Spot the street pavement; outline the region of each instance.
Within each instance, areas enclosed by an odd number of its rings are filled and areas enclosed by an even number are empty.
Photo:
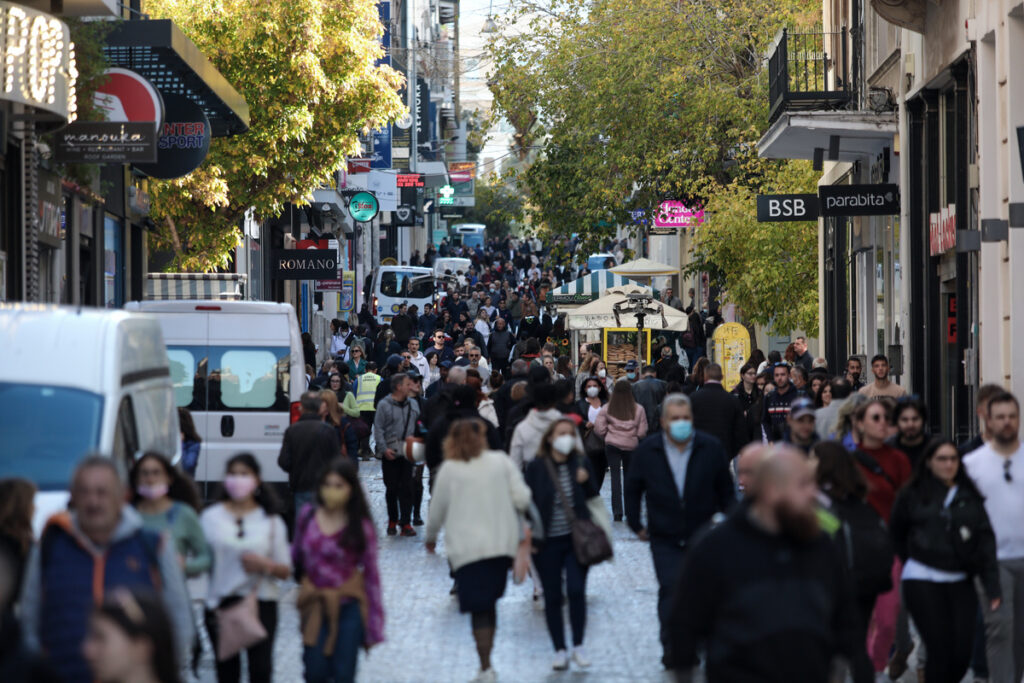
[[[662,670],[656,611],[657,586],[647,545],[635,539],[624,524],[615,524],[614,561],[593,568],[588,577],[588,613],[585,648],[592,663],[590,669],[555,672],[550,668],[554,653],[545,624],[542,600],[534,601],[531,580],[517,586],[510,582],[497,608],[498,618],[493,664],[500,681],[527,683],[549,681],[668,681]],[[424,527],[417,527],[419,537],[386,536],[385,490],[378,461],[360,463],[361,473],[379,535],[379,558],[385,604],[386,641],[361,656],[357,675],[359,682],[420,683],[470,681],[479,667],[468,616],[459,613],[456,596],[448,595],[451,585],[444,553],[443,533],[435,555],[427,555],[423,542]],[[293,585],[282,600],[275,647],[275,682],[302,681],[301,644]],[[208,642],[200,671],[203,683],[216,681]],[[571,642],[566,608],[566,639]],[[424,501],[423,515],[426,519],[428,500]],[[604,485],[606,500],[610,486]]]
[[[522,683],[594,681],[604,683],[670,681],[661,668],[656,609],[657,586],[647,544],[638,541],[622,522],[614,527],[615,561],[592,568],[587,583],[588,608],[585,648],[592,663],[589,668],[557,672],[550,669],[554,652],[545,625],[542,600],[534,601],[531,580],[517,587],[510,580],[504,597],[498,602],[498,626],[492,660],[500,681]],[[360,656],[358,681],[376,683],[445,683],[471,680],[478,672],[478,661],[470,630],[469,617],[458,612],[457,598],[448,594],[451,584],[445,559],[443,533],[435,555],[427,555],[423,543],[424,527],[417,527],[418,537],[386,536],[385,490],[378,461],[362,462],[360,471],[379,535],[379,559],[385,605],[386,641]],[[275,645],[274,681],[289,683],[302,681],[302,650],[293,582],[288,584],[282,601]],[[205,683],[215,683],[212,654],[204,633],[204,653],[199,680]],[[913,656],[911,667],[900,683],[916,681]],[[571,642],[566,607],[566,640]],[[610,486],[606,483],[603,492],[607,505]],[[426,518],[428,503],[425,499],[422,515]]]

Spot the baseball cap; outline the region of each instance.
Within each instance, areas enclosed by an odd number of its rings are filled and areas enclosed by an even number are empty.
[[[422,379],[422,376],[416,367],[411,367],[406,371],[406,375],[411,379],[418,381]]]
[[[397,367],[401,364],[402,360],[401,356],[397,354],[391,354],[387,360],[387,365],[390,367]]]
[[[440,362],[439,365],[441,367],[450,369],[452,366],[452,362],[449,360],[445,359]]]
[[[794,400],[790,407],[790,414],[792,418],[797,419],[810,414],[813,418],[815,414],[815,408],[813,403],[809,398],[801,397]]]
[[[638,363],[635,359],[633,360],[629,360],[625,365],[625,370],[629,371],[631,370],[635,370],[639,367]]]

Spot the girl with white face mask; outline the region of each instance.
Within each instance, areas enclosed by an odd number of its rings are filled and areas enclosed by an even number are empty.
[[[580,564],[574,553],[570,521],[557,488],[561,488],[577,519],[591,519],[591,514],[586,501],[598,495],[590,465],[583,453],[575,422],[569,419],[559,419],[551,424],[544,435],[536,458],[527,465],[525,476],[541,519],[534,521],[543,527],[542,541],[533,559],[543,587],[546,622],[555,652],[554,670],[567,670],[571,659],[578,667],[588,667],[590,663],[583,650],[586,609],[585,591],[587,568]],[[563,578],[568,598],[572,640],[571,654],[566,647],[563,617]]]
[[[608,468],[604,438],[597,433],[595,427],[597,417],[603,407],[607,404],[609,396],[604,384],[600,378],[591,376],[586,378],[582,384],[579,393],[580,397],[576,404],[576,411],[581,417],[583,422],[581,429],[585,455],[591,463],[595,477],[594,486],[600,492]]]
[[[152,452],[148,452],[137,460],[129,474],[133,505],[142,516],[144,527],[157,533],[168,534],[174,542],[186,576],[192,578],[209,570],[212,562],[212,556],[198,518],[199,500],[193,482],[177,469],[163,456]]]
[[[272,653],[277,620],[279,592],[275,579],[285,579],[291,576],[291,561],[285,524],[277,512],[279,508],[271,490],[260,481],[260,465],[251,454],[240,454],[231,458],[227,464],[221,501],[206,509],[200,517],[201,525],[213,552],[213,563],[206,602],[205,623],[217,653],[216,674],[219,683],[234,683],[240,680],[241,652],[225,658],[221,657],[217,610],[235,605],[255,591],[258,602],[258,616],[267,634],[266,638],[247,648],[249,679],[252,683],[270,683],[273,668]]]

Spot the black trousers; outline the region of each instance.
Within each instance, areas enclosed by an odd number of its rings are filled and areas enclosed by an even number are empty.
[[[262,601],[258,602],[259,618],[268,634],[267,638],[246,650],[250,683],[270,683],[273,671],[273,648],[278,617],[278,603],[274,601]],[[239,683],[241,675],[241,653],[224,661],[216,661],[216,675],[218,683]],[[204,616],[204,621],[215,651],[218,643],[218,630],[215,612],[206,609]]]
[[[660,624],[660,638],[663,649],[663,663],[668,664],[670,659],[670,649],[669,626],[671,619],[672,602],[679,579],[685,557],[684,547],[667,540],[651,539],[650,546],[656,577],[659,585],[658,594],[658,616]]]
[[[421,519],[421,510],[424,494],[423,473],[424,469],[424,465],[413,466],[412,477],[412,493],[413,499],[412,503],[413,517],[416,521]]]
[[[534,559],[544,591],[545,611],[546,621],[554,649],[558,651],[566,649],[563,615],[563,595],[562,588],[564,576],[568,601],[573,647],[583,645],[586,617],[586,581],[588,569],[579,564],[574,553],[571,535],[565,535],[546,539]]]
[[[926,648],[925,679],[928,683],[958,683],[966,673],[970,662],[974,640],[975,623],[978,604],[975,589],[970,580],[948,583],[914,580],[904,580],[902,585],[905,604],[917,627]]]
[[[396,522],[404,526],[411,523],[411,516],[413,496],[412,475],[413,468],[411,463],[405,458],[399,455],[392,460],[382,459],[382,475],[386,490],[386,501],[389,523]]]
[[[608,461],[604,449],[591,451],[586,454],[591,463],[595,477],[594,483],[598,492],[602,488],[608,469]]]

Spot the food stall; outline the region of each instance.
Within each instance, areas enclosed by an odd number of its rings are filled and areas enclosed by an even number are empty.
[[[668,330],[683,331],[687,328],[688,320],[686,314],[654,300],[649,288],[632,285],[609,288],[602,298],[568,312],[565,319],[567,330],[578,332],[582,330],[602,330],[602,356],[612,376],[617,378],[623,374],[626,362],[635,359],[647,363],[651,362],[651,330]],[[578,343],[574,343],[574,353],[578,352]]]

